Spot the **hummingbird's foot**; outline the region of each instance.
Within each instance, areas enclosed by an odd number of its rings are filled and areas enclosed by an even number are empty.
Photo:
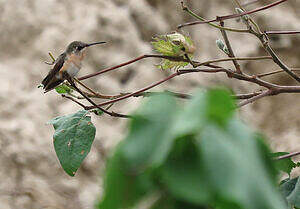
[[[44,61],[45,64],[50,65],[54,65],[55,61],[50,62]]]

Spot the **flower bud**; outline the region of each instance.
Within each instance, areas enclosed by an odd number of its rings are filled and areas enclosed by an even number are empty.
[[[221,49],[224,53],[229,54],[229,51],[227,47],[223,42],[222,40],[218,39],[217,38],[216,43],[219,49]]]

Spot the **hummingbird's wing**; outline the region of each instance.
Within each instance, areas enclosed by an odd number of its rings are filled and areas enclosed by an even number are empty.
[[[65,61],[66,55],[66,53],[63,53],[56,59],[54,67],[51,69],[47,76],[43,79],[42,83],[44,87],[43,87],[46,92],[52,89],[58,85],[62,82],[63,82],[63,80],[56,78],[57,72],[58,74],[60,70],[63,66]]]

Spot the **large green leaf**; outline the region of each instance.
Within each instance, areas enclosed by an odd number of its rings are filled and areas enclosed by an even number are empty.
[[[231,98],[230,93],[229,91],[218,89],[214,90],[211,90],[206,93],[206,97],[204,101],[201,102],[206,102],[207,106],[206,104],[207,109],[203,110],[206,112],[206,119],[222,126],[226,125],[230,120],[232,117],[235,111],[235,103],[233,99]]]
[[[60,116],[55,118],[47,123],[53,124],[55,131],[53,138],[54,142],[54,147],[58,158],[63,168],[68,175],[74,176],[77,170],[89,152],[94,139],[96,130],[94,126],[91,122],[91,118],[87,115],[89,112],[85,110],[81,110],[74,114],[64,116]]]
[[[105,192],[101,202],[98,206],[99,209],[131,208],[142,196],[154,190],[155,188],[152,176],[155,174],[152,172],[153,168],[158,167],[165,159],[172,145],[172,138],[169,130],[173,119],[177,111],[177,107],[174,98],[169,95],[160,95],[152,97],[138,109],[131,120],[129,133],[125,140],[118,147],[114,155],[108,164],[106,173],[105,184]]]
[[[222,128],[216,124],[207,124],[198,137],[199,149],[201,153],[202,162],[206,175],[207,181],[211,190],[215,197],[215,203],[221,208],[236,208],[255,209],[259,208],[278,209],[282,209],[286,208],[284,202],[275,186],[272,175],[265,164],[264,158],[269,153],[261,153],[261,146],[256,139],[254,135],[237,120],[231,120],[226,129]]]
[[[193,99],[187,104],[183,111],[181,111],[176,121],[172,131],[173,135],[177,137],[191,134],[195,134],[201,131],[202,127],[209,122],[213,122],[221,125],[225,125],[228,120],[234,115],[235,109],[234,100],[230,96],[229,91],[218,89],[206,91],[201,91],[197,92]]]
[[[166,195],[162,195],[155,203],[151,205],[150,209],[209,209],[206,207],[200,207],[196,205],[194,205],[188,202],[180,201],[165,194]]]
[[[105,182],[104,187],[105,192],[101,202],[97,205],[99,209],[110,209],[127,208],[131,208],[142,196],[146,194],[153,189],[153,187],[149,173],[145,173],[141,175],[135,175],[134,173],[130,173],[121,156],[121,152],[123,143],[119,145],[113,157],[109,159],[108,164],[106,170]]]
[[[173,146],[172,151],[168,157],[168,159],[160,169],[161,175],[160,182],[166,189],[169,193],[177,199],[195,204],[196,205],[203,205],[208,203],[210,198],[210,193],[202,167],[199,156],[199,152],[192,136],[188,136],[186,137],[177,139]]]
[[[171,134],[171,129],[177,110],[177,106],[174,98],[169,95],[157,95],[154,96],[141,106],[138,111],[134,114],[130,126],[130,131],[125,140],[126,142],[122,148],[122,155],[130,167],[137,172],[141,172],[141,171],[151,167],[158,167],[165,159],[172,145],[174,139]]]

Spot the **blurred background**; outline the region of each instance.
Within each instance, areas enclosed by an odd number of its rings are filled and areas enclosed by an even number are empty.
[[[4,209],[37,209],[41,208],[56,209],[86,209],[93,208],[95,200],[101,198],[104,163],[115,145],[126,135],[126,120],[106,116],[97,117],[93,115],[92,119],[97,129],[96,137],[90,153],[73,179],[64,173],[55,154],[52,142],[53,128],[46,122],[57,116],[77,112],[80,107],[58,95],[55,91],[45,94],[37,87],[50,68],[44,61],[50,61],[49,52],[57,57],[71,41],[78,40],[89,42],[107,40],[108,44],[90,48],[87,57],[79,74],[82,76],[129,60],[141,55],[153,53],[150,43],[152,37],[157,34],[164,34],[174,31],[178,24],[194,20],[182,11],[179,0],[85,0],[81,1],[35,0],[0,0],[0,147],[0,207]],[[269,144],[274,151],[300,151],[300,94],[286,94],[262,99],[255,103],[242,108],[239,113],[243,121],[267,136]],[[103,94],[115,94],[134,91],[165,77],[173,71],[159,71],[155,66],[159,61],[150,58],[112,72],[83,81]],[[154,89],[191,93],[197,88],[223,86],[231,88],[237,93],[247,93],[259,88],[244,82],[229,79],[223,74],[192,74],[178,77]],[[257,13],[252,16],[264,30],[300,30],[300,1],[290,0],[279,6]],[[226,56],[216,47],[215,40],[221,38],[220,31],[205,25],[184,28],[184,33],[191,35],[197,48],[195,59],[202,61]],[[283,61],[290,67],[300,67],[300,35],[271,36],[271,44]],[[216,0],[204,1],[189,0],[188,5],[197,13],[207,18],[234,13],[235,6],[232,1]],[[266,55],[259,43],[254,37],[246,34],[228,33],[236,56],[251,56]],[[248,74],[262,73],[279,69],[272,61],[261,61],[259,62],[241,62],[243,70]],[[123,113],[131,113],[143,99],[133,98],[114,105],[112,110]],[[275,83],[289,85],[297,84],[283,73],[266,78]],[[245,27],[241,22],[231,20],[226,22],[226,26]],[[262,0],[246,8],[251,9],[274,1]],[[231,66],[230,62],[222,66]]]

